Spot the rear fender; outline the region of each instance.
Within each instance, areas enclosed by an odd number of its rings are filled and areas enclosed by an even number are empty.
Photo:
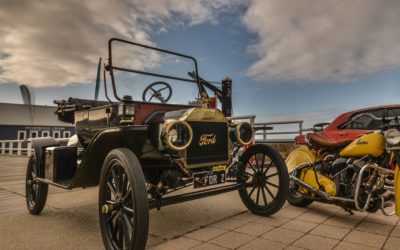
[[[32,145],[36,159],[36,161],[38,168],[38,176],[43,177],[45,173],[44,174],[45,168],[45,159],[46,147],[57,146],[59,146],[59,144],[55,139],[48,137],[44,137],[46,138],[33,138],[26,140],[31,143],[32,143]]]
[[[301,167],[311,165],[315,162],[319,161],[320,159],[315,152],[311,151],[308,147],[304,146],[303,146],[291,152],[286,159],[285,163],[288,169],[289,174],[295,170]]]

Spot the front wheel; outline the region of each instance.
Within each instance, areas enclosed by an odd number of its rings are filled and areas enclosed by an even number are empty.
[[[281,209],[285,202],[288,194],[289,178],[286,166],[282,158],[277,151],[269,146],[261,144],[256,144],[245,151],[241,158],[241,170],[242,176],[239,181],[245,187],[239,190],[240,197],[245,205],[252,213],[263,216],[269,216],[275,213]]]
[[[40,172],[37,160],[35,156],[31,156],[28,163],[25,186],[26,184],[26,204],[29,212],[34,215],[39,215],[42,211],[45,205],[47,199],[48,191],[48,184],[43,183],[36,180],[36,177],[44,178],[44,174],[41,170]]]
[[[303,193],[299,190],[301,187],[291,181],[290,184],[288,197],[287,199],[289,203],[290,204],[297,207],[306,207],[310,205],[313,201],[313,200],[307,197],[306,194]],[[298,170],[296,170],[291,173],[292,176],[299,177],[299,173]]]
[[[149,222],[149,210],[144,176],[139,162],[133,152],[125,148],[113,149],[107,156],[103,164],[100,178],[99,197],[99,215],[102,238],[106,249],[145,249],[148,234]]]

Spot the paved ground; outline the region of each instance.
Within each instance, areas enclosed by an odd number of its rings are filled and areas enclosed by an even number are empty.
[[[314,204],[304,210],[287,205],[277,214],[268,218],[259,217],[246,212],[236,192],[226,194],[163,208],[161,211],[152,210],[150,214],[150,235],[147,248],[155,249],[318,249],[400,249],[400,228],[399,219],[395,217],[385,217],[380,212],[376,214],[358,213],[351,215],[332,205]],[[97,217],[97,188],[69,191],[51,188],[46,207],[41,216],[33,216],[28,214],[25,207],[24,192],[24,177],[26,158],[0,156],[0,249],[103,249]]]

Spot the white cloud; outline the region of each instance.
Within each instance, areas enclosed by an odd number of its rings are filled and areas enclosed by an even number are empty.
[[[272,82],[309,82],[326,81],[349,82],[356,80],[361,76],[375,73],[400,67],[400,1],[396,0],[377,1],[373,0],[329,0],[325,1],[305,0],[290,1],[274,0],[252,0],[243,19],[244,25],[250,30],[258,34],[259,41],[248,48],[258,56],[258,60],[248,68],[247,73],[251,76],[263,81]]]
[[[74,0],[64,1],[45,0],[41,1],[19,0],[1,0],[0,5],[0,83],[16,82],[38,87],[47,86],[67,85],[73,83],[82,83],[94,79],[97,61],[100,56],[107,57],[107,40],[114,36],[151,44],[151,32],[159,32],[151,30],[152,25],[157,25],[160,32],[164,32],[172,25],[193,25],[205,22],[215,22],[217,12],[236,3],[228,0],[208,1],[210,0],[194,1],[168,0],[130,0],[109,1],[105,0],[87,1]],[[138,58],[134,65],[145,67]],[[152,60],[158,60],[154,56]]]

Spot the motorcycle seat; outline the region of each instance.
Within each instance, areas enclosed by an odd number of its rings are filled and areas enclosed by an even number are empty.
[[[305,136],[306,140],[311,146],[319,148],[334,149],[344,148],[352,142],[352,140],[346,140],[335,142],[331,142],[319,135],[312,133],[310,133]]]

